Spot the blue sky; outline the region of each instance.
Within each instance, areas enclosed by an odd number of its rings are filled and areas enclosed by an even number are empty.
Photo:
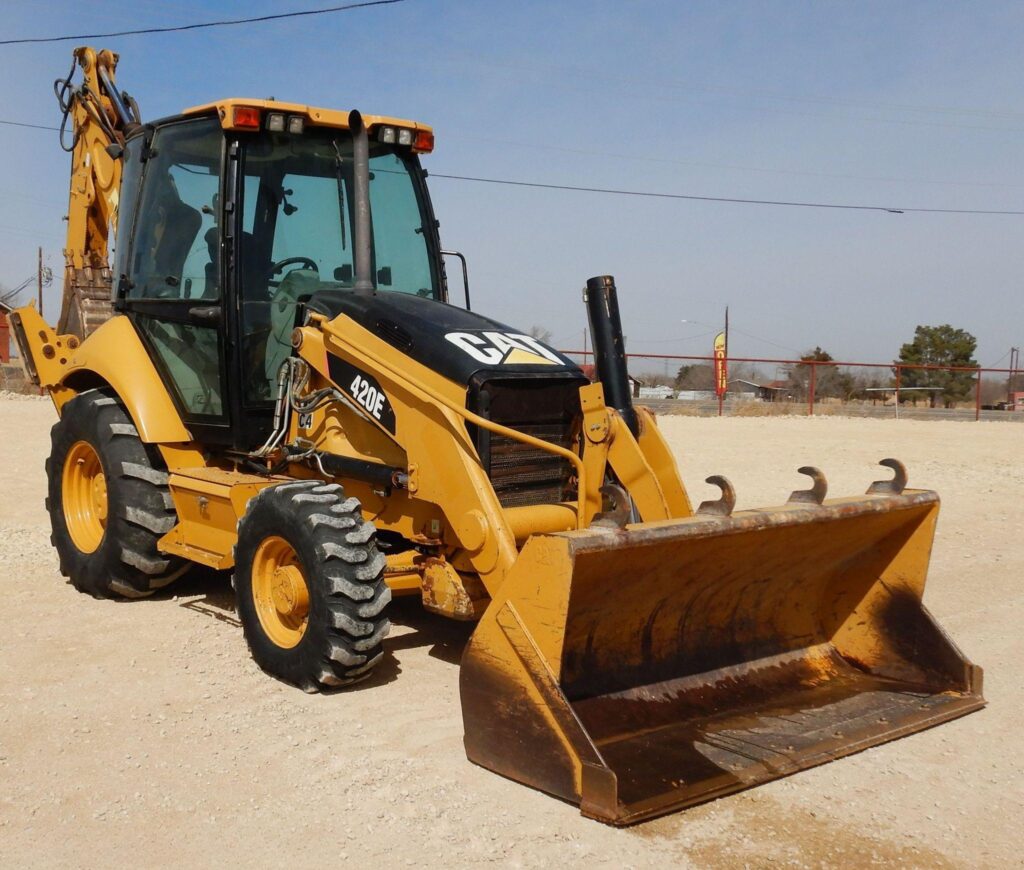
[[[137,98],[147,119],[223,96],[263,96],[413,118],[435,125],[438,148],[424,161],[429,171],[540,182],[718,196],[877,205],[1024,210],[1024,5],[1017,3],[468,2],[411,0],[396,5],[266,24],[98,41],[120,53],[119,83]],[[586,321],[579,290],[592,274],[616,275],[630,351],[705,354],[726,302],[731,306],[732,355],[785,356],[819,344],[841,359],[890,360],[919,324],[954,323],[979,337],[979,362],[992,365],[1024,337],[1024,217],[851,212],[635,198],[485,185],[437,178],[430,183],[444,243],[468,255],[475,308],[521,328],[544,325],[560,347],[578,347]],[[0,283],[10,286],[33,273],[38,243],[59,275],[69,164],[53,132],[0,126]],[[336,0],[161,3],[149,0],[28,3],[8,0],[2,32],[9,38],[168,25],[333,5]],[[67,73],[73,43],[0,47],[4,119],[56,125],[52,80]],[[46,300],[55,320],[59,279]]]

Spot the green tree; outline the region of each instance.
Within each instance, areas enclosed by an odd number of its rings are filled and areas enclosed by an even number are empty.
[[[708,391],[715,389],[714,368],[709,364],[697,364],[689,365],[685,364],[679,367],[674,383],[675,390],[698,391]]]
[[[842,372],[834,365],[817,365],[815,373],[815,395],[818,399],[828,397],[848,400],[856,391],[853,379],[849,374]],[[809,392],[812,366],[806,365],[793,365],[788,372],[789,389],[798,395],[806,396]],[[802,354],[800,359],[807,362],[826,363],[833,363],[833,357],[819,346]]]
[[[938,326],[917,325],[913,341],[902,345],[897,362],[901,364],[976,368],[979,364],[973,357],[977,343],[974,336],[962,329],[946,324]],[[923,386],[941,388],[941,392],[932,392],[931,403],[933,407],[940,399],[948,409],[957,402],[966,400],[974,388],[976,374],[969,371],[952,371],[937,369],[919,369],[905,368],[901,370],[900,381],[902,386],[912,387]]]

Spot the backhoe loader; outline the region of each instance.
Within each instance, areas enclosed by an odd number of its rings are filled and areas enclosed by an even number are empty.
[[[117,55],[82,47],[74,52],[83,83],[58,82],[72,159],[64,306],[56,331],[30,306],[13,312],[13,328],[30,377],[49,392],[58,413],[47,467],[49,515],[61,570],[78,590],[98,597],[147,597],[195,563],[232,574],[240,623],[253,657],[267,673],[310,692],[358,684],[384,656],[391,596],[418,595],[427,611],[476,624],[461,661],[460,683],[467,755],[474,763],[579,805],[585,815],[614,825],[628,824],[758,784],[963,715],[982,707],[982,671],[967,660],[923,607],[922,597],[939,504],[935,492],[907,489],[906,471],[895,459],[862,496],[827,499],[823,473],[802,467],[811,482],[779,507],[737,512],[729,480],[711,476],[721,495],[693,508],[652,412],[631,402],[615,284],[608,275],[587,280],[584,298],[594,340],[597,378],[592,384],[573,361],[534,337],[468,310],[450,301],[438,230],[419,157],[434,149],[433,129],[417,122],[270,100],[224,99],[148,123],[115,83]]]

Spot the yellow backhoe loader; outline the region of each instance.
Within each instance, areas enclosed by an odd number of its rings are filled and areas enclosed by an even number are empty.
[[[736,512],[729,481],[714,477],[722,496],[693,509],[653,414],[631,403],[614,282],[607,275],[587,281],[585,295],[599,378],[592,384],[572,361],[531,336],[470,311],[449,301],[440,241],[419,156],[434,148],[432,128],[411,121],[267,100],[226,99],[147,123],[115,83],[116,55],[84,48],[74,52],[83,83],[59,82],[58,92],[73,138],[64,308],[56,331],[30,306],[13,312],[13,328],[29,375],[48,391],[58,411],[47,468],[49,513],[61,570],[75,587],[94,596],[146,597],[196,563],[232,573],[239,616],[252,656],[267,673],[309,691],[358,683],[384,655],[391,595],[418,595],[428,611],[477,624],[464,653],[460,678],[467,753],[471,761],[579,805],[585,816],[624,825],[776,778],[960,716],[983,706],[981,669],[969,663],[921,604],[939,502],[935,492],[906,489],[906,472],[895,459],[863,496],[828,499],[820,470],[800,468],[812,483],[777,508]],[[108,260],[108,228],[117,229],[113,263]]]

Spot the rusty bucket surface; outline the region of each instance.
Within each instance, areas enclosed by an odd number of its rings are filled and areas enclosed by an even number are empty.
[[[740,513],[532,537],[468,644],[460,677],[467,753],[471,761],[580,805],[583,814],[614,824],[628,824],[758,784],[954,718],[983,706],[980,669],[968,662],[920,603],[939,504],[934,492],[907,491]]]

